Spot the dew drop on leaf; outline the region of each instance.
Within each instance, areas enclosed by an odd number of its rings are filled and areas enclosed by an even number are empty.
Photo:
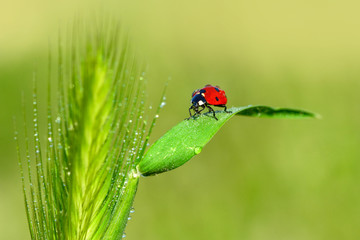
[[[194,150],[195,154],[197,154],[201,153],[202,149],[201,147],[195,147]]]

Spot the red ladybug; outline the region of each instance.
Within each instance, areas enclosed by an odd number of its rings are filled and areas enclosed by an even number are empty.
[[[201,114],[201,110],[202,112],[206,106],[209,110],[209,112],[212,112],[215,119],[218,120],[216,117],[215,112],[210,106],[211,105],[219,107],[224,107],[224,111],[227,112],[228,113],[232,113],[227,111],[226,111],[227,107],[226,108],[227,98],[225,94],[225,91],[221,90],[218,86],[213,86],[209,84],[204,87],[205,88],[195,90],[192,95],[192,99],[191,101],[192,105],[189,109],[190,117],[195,116],[197,114]],[[191,110],[192,108],[195,112],[196,113],[192,116]]]

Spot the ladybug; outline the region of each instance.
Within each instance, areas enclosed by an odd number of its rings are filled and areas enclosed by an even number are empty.
[[[189,119],[197,114],[201,114],[201,110],[202,111],[207,107],[209,110],[209,112],[212,112],[215,119],[218,120],[216,117],[215,112],[211,106],[210,108],[210,105],[220,107],[224,107],[224,111],[228,113],[232,113],[228,111],[226,111],[227,107],[226,108],[227,98],[225,94],[225,91],[221,90],[218,86],[213,86],[209,84],[204,87],[205,88],[195,90],[192,94],[192,97],[191,102],[192,106],[189,108],[190,118],[187,119]],[[196,113],[192,116],[191,109]]]

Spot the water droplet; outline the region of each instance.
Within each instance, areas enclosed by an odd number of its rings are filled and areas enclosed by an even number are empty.
[[[158,118],[160,116],[157,114],[156,113],[155,118]]]
[[[202,150],[202,148],[200,147],[195,147],[194,150],[195,154],[199,154]]]
[[[122,238],[125,238],[126,236],[125,232],[124,234],[123,232]]]
[[[61,120],[60,116],[59,118],[58,116],[55,121],[55,122],[59,124]]]
[[[160,107],[161,108],[163,108],[166,104],[166,102],[161,102]]]
[[[50,136],[48,139],[49,142],[52,142],[52,138]]]
[[[134,207],[132,207],[131,206],[130,213],[134,213],[135,211]]]

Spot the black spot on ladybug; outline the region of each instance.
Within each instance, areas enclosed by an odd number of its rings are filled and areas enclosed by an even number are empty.
[[[218,101],[219,101],[218,97],[215,97],[217,102]]]
[[[201,93],[205,93],[207,91],[205,89],[201,89],[200,92]]]
[[[218,93],[220,91],[219,88],[215,87],[215,89]]]

